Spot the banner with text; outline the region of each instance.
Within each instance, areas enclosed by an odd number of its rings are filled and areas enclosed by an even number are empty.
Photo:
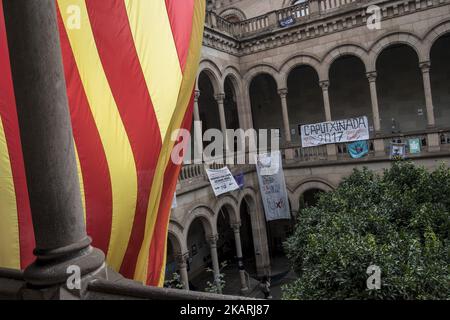
[[[365,115],[361,117],[359,117],[343,120],[334,121],[305,125],[301,126],[301,131],[302,147],[312,147],[327,144],[353,142],[363,140],[369,140],[369,130],[368,119]]]
[[[267,221],[286,219],[291,219],[289,208],[289,205],[284,174],[283,172],[282,165],[281,155],[279,151],[275,151],[271,153],[261,154],[256,156],[256,165],[260,189]]]
[[[228,167],[225,167],[220,169],[214,170],[216,169],[207,169],[206,171],[213,190],[216,197],[228,192],[230,192],[239,189],[239,187],[234,177],[230,171]]]

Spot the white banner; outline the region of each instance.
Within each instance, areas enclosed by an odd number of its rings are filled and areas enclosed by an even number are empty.
[[[302,147],[312,147],[327,144],[351,142],[363,140],[369,140],[369,131],[368,118],[365,116],[343,120],[333,121],[301,126],[301,131]]]
[[[291,219],[289,207],[289,203],[287,193],[285,179],[282,167],[281,155],[279,151],[275,151],[271,153],[256,155],[256,165],[260,189],[267,221],[270,221],[284,219]]]
[[[207,169],[206,171],[210,182],[214,192],[216,196],[239,189],[239,187],[235,179],[228,168],[229,167],[224,167],[224,168],[216,170],[211,169]]]

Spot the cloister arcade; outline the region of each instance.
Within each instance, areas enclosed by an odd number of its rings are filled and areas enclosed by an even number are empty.
[[[420,40],[417,36],[409,34],[391,34],[381,38],[367,49],[354,45],[340,45],[328,52],[321,59],[305,54],[301,54],[283,62],[279,68],[267,65],[256,65],[242,74],[238,82],[234,76],[219,73],[214,74],[219,67],[212,69],[201,69],[199,76],[199,86],[200,96],[197,106],[200,111],[200,119],[203,123],[203,128],[234,129],[238,127],[261,129],[280,129],[282,142],[300,143],[298,125],[334,120],[364,115],[368,117],[373,136],[377,135],[414,132],[436,127],[450,128],[449,91],[448,82],[449,76],[450,36],[447,32],[434,39],[429,35],[436,35],[432,28],[424,39]]]
[[[266,223],[254,168],[245,171],[245,187],[224,196],[214,197],[201,169],[191,169],[181,179],[180,209],[173,210],[169,231],[168,259],[166,277],[170,278],[173,272],[179,272],[185,289],[202,290],[211,277],[204,269],[209,266],[217,278],[222,261],[228,261],[231,272],[239,273],[241,289],[245,291],[248,286],[248,276],[259,277],[271,273],[271,260],[294,225],[296,216],[300,215],[303,209],[316,203],[318,194],[332,190],[352,168],[345,158],[339,156],[340,145],[322,146],[315,157],[294,158],[296,154],[303,153],[299,131],[300,125],[360,116],[368,116],[375,170],[382,170],[389,159],[385,145],[397,137],[421,136],[426,166],[434,166],[437,154],[450,151],[450,77],[450,21],[447,17],[414,32],[388,28],[376,37],[369,37],[359,43],[343,36],[331,46],[325,40],[313,50],[299,43],[295,52],[281,54],[275,49],[260,52],[251,57],[237,56],[207,47],[200,64],[196,89],[194,120],[201,121],[203,132],[208,129],[279,129],[286,168],[285,172],[292,217],[290,221]],[[247,19],[244,15],[227,8],[227,14],[238,22]],[[290,148],[298,151],[290,158],[286,151]],[[366,164],[352,162],[353,166]]]
[[[267,223],[255,193],[252,189],[245,189],[226,197],[218,199],[215,209],[205,205],[197,206],[189,210],[189,216],[181,224],[172,220],[170,225],[167,249],[166,280],[170,281],[176,271],[180,274],[182,283],[186,289],[203,291],[206,287],[208,281],[212,283],[212,277],[222,272],[221,267],[222,263],[226,262],[228,272],[239,272],[241,289],[244,293],[248,288],[248,277],[257,278],[270,273],[270,258],[282,254],[280,246],[292,230],[295,219]],[[290,201],[297,202],[297,206],[306,206],[304,199],[315,200],[318,193],[331,190],[316,184],[305,183],[289,194]],[[207,268],[212,269],[212,273],[205,272]],[[294,218],[298,212],[291,211]]]

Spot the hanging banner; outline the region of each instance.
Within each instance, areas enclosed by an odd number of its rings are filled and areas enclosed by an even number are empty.
[[[406,156],[406,144],[398,143],[391,143],[390,154],[390,159],[395,160],[404,159]]]
[[[304,125],[301,126],[301,131],[302,147],[312,147],[326,144],[343,143],[364,140],[369,140],[369,131],[368,118],[365,116],[342,120],[326,122],[314,124]]]
[[[236,182],[241,190],[244,189],[245,183],[245,177],[244,173],[240,173],[240,174],[234,176]]]
[[[357,141],[347,145],[348,151],[351,157],[355,159],[359,159],[364,157],[365,156],[369,153],[369,149],[368,142],[366,141]]]
[[[235,179],[231,173],[228,167],[223,167],[225,168],[215,170],[213,169],[207,169],[206,171],[213,190],[216,197],[229,192],[239,189],[239,187]]]
[[[279,21],[280,27],[285,28],[290,26],[294,24],[295,24],[295,20],[294,17],[290,16],[288,17],[283,19]]]
[[[279,151],[275,151],[271,153],[256,155],[256,165],[259,184],[264,207],[267,222],[268,221],[287,219],[291,219],[289,207],[289,203],[287,193],[285,179],[282,167],[281,155]]]
[[[409,153],[413,154],[417,154],[421,153],[421,144],[420,139],[416,138],[412,138],[414,139],[409,139],[408,143],[409,145]]]

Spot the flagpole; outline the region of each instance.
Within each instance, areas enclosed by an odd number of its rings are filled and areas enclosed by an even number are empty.
[[[90,246],[91,240],[86,233],[75,154],[74,141],[68,104],[57,21],[55,0],[3,0],[4,11],[10,56],[25,167],[36,245],[34,253],[37,258],[35,262],[26,269],[24,276],[29,285],[46,288],[53,287],[57,289],[67,283],[72,271],[76,277],[78,268],[81,277],[104,269],[104,255],[101,251]],[[53,292],[53,299],[58,294]]]

